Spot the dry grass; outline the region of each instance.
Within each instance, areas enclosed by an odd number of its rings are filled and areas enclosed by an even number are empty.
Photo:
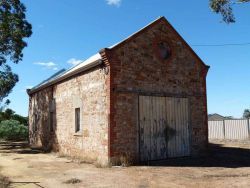
[[[94,165],[96,168],[112,168],[112,164],[111,163],[105,164],[103,164],[99,162],[95,162]]]
[[[93,165],[85,164],[79,164],[71,160],[61,159],[52,154],[34,153],[18,153],[12,148],[6,148],[6,144],[0,144],[0,167],[5,166],[0,170],[0,174],[9,177],[12,185],[13,182],[34,181],[38,181],[44,187],[132,187],[177,187],[208,188],[213,187],[226,188],[231,187],[250,188],[250,141],[217,141],[209,144],[209,150],[207,156],[190,158],[169,159],[165,161],[150,163],[150,166],[140,165],[127,168],[117,167],[116,166],[108,169],[103,167],[100,162]],[[111,160],[117,160],[117,165],[127,166],[130,165],[130,155],[127,153]],[[9,156],[1,156],[6,152],[10,152]],[[12,160],[16,158],[24,158],[20,160]]]
[[[56,154],[58,158],[65,158],[69,160],[70,160],[75,163],[81,164],[85,163],[83,164],[93,164],[98,160],[96,159],[95,159],[83,156],[72,156],[61,153],[56,153],[55,156]]]
[[[124,153],[121,157],[120,155],[120,160],[121,166],[126,167],[128,167],[132,165],[133,164],[132,161],[131,155],[128,151],[127,153]]]
[[[75,178],[70,178],[72,179],[67,180],[64,182],[62,183],[69,184],[75,184],[83,182],[79,179]]]
[[[250,174],[220,174],[216,175],[206,175],[203,177],[212,178],[231,178],[246,177],[250,177]]]
[[[1,175],[0,176],[0,188],[5,188],[9,187],[10,183],[10,182],[9,178],[5,177]]]

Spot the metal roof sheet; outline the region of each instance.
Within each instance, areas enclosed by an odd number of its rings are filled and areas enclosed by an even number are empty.
[[[67,70],[63,69],[59,71],[53,75],[36,86],[28,90],[27,90],[29,94],[33,93],[38,90],[50,85],[57,83],[57,82],[67,78],[71,76],[76,73],[78,73],[79,70],[83,70],[88,69],[101,63],[101,55],[98,53],[97,53],[84,61],[71,68]]]

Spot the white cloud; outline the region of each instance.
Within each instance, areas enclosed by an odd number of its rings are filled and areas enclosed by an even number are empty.
[[[58,70],[57,64],[53,62],[49,61],[51,62],[36,62],[33,64],[41,66],[47,69],[56,70]]]
[[[48,67],[52,67],[56,66],[56,64],[52,62],[46,62],[48,63],[42,62],[35,62],[34,64],[43,66]]]
[[[73,65],[74,66],[82,62],[82,60],[78,60],[74,58],[72,58],[68,60],[67,63]]]
[[[28,85],[30,86],[25,86],[25,89],[30,89],[34,86]]]
[[[107,4],[109,5],[113,5],[119,7],[121,4],[122,0],[106,0]]]

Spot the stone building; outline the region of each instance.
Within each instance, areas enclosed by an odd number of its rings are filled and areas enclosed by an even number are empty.
[[[155,21],[116,45],[101,50],[95,55],[67,71],[60,72],[28,91],[29,97],[29,122],[30,144],[48,150],[53,150],[66,155],[82,158],[87,161],[96,161],[102,164],[117,163],[126,157],[136,163],[154,160],[160,160],[169,158],[196,155],[206,151],[208,141],[206,76],[208,68],[164,17],[161,17]]]

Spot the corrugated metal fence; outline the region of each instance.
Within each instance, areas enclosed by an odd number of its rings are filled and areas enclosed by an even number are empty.
[[[243,140],[250,139],[250,119],[229,119],[231,120],[212,121],[208,121],[209,137],[209,139],[234,139]]]

